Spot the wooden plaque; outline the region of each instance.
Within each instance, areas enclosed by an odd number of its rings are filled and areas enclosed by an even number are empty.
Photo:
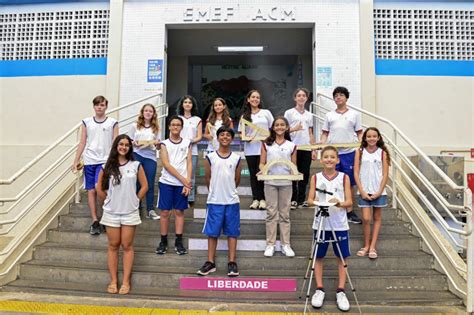
[[[240,123],[241,135],[241,139],[244,141],[251,141],[256,140],[258,141],[265,140],[270,134],[269,130],[267,130],[256,125],[243,118],[242,117],[239,123]],[[250,135],[246,134],[246,127],[250,127],[254,132],[254,135]]]
[[[323,144],[303,145],[299,145],[297,146],[297,150],[309,151],[316,150],[321,150],[326,147],[328,146],[332,146],[336,148],[356,148],[360,147],[360,143],[340,143],[336,144]]]
[[[266,164],[264,168],[262,170],[262,174],[256,176],[259,181],[270,180],[283,180],[296,181],[303,180],[303,174],[299,173],[297,167],[291,161],[283,159],[277,159],[279,160],[274,160]],[[268,172],[271,166],[275,165],[276,164],[283,164],[289,166],[292,174],[286,175],[269,175]]]

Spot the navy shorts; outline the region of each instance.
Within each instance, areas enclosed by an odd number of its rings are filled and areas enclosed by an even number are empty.
[[[236,238],[240,236],[240,203],[227,205],[209,204],[207,206],[207,210],[206,217],[203,229],[203,233],[209,237],[218,238],[221,234],[221,232],[228,237],[234,237]]]
[[[358,198],[358,206],[362,208],[369,208],[373,207],[376,208],[380,208],[387,207],[388,205],[387,196],[385,195],[381,195],[381,196],[374,200],[368,200],[362,199],[359,195]]]
[[[355,151],[353,151],[353,152],[345,154],[340,154],[339,157],[340,162],[336,165],[336,170],[344,173],[348,175],[349,177],[351,186],[357,185],[356,184],[353,169],[354,165]]]
[[[348,231],[335,231],[336,236],[340,242],[338,242],[342,253],[342,257],[345,258],[350,256],[349,241],[349,235]],[[322,238],[325,241],[332,241],[333,251],[337,257],[341,257],[341,256],[337,248],[337,245],[333,238],[332,231],[324,231]],[[324,258],[326,255],[329,243],[330,242],[320,242],[318,248],[316,258]],[[316,231],[315,230],[313,235],[315,240],[317,239]]]
[[[102,168],[102,164],[97,164],[93,165],[86,165],[85,164],[83,173],[84,175],[84,189],[88,190],[92,190],[96,188],[95,187],[98,181],[99,174]]]
[[[167,211],[175,209],[175,210],[179,210],[183,211],[189,207],[188,202],[188,197],[183,195],[182,193],[184,186],[175,186],[166,184],[159,182],[159,197],[158,208],[163,211]]]

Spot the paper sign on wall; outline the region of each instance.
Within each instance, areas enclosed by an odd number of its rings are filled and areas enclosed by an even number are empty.
[[[329,88],[332,86],[332,67],[317,67],[316,70],[316,79],[317,85],[318,87]]]
[[[163,60],[161,59],[156,59],[150,60],[152,59],[148,60],[147,83],[148,82],[154,82],[161,83],[163,80]]]

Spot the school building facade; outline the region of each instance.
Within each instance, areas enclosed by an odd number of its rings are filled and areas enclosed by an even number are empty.
[[[104,94],[110,101],[111,108],[160,91],[172,109],[181,95],[192,94],[199,100],[201,115],[205,116],[212,96],[219,95],[227,98],[233,116],[238,115],[243,95],[251,86],[261,90],[264,103],[276,115],[293,106],[292,91],[299,86],[330,95],[336,85],[346,86],[351,92],[350,103],[391,120],[427,153],[436,155],[445,150],[466,150],[474,145],[474,42],[474,3],[470,1],[394,1],[390,0],[286,1],[249,0],[229,1],[170,1],[114,0],[108,1],[0,0],[0,78],[1,126],[0,143],[6,148],[12,147],[22,152],[16,161],[10,162],[3,158],[7,167],[17,168],[42,147],[51,143],[84,117],[92,115],[91,100],[95,95]],[[241,46],[251,46],[262,51],[240,52]],[[239,46],[230,52],[220,52],[221,47]]]

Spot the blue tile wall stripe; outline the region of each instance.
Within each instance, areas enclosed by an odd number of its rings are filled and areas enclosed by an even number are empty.
[[[474,60],[468,60],[464,61],[456,60],[407,60],[377,59],[375,62],[375,69],[376,75],[397,75],[404,76],[402,75],[419,76],[474,76]]]
[[[0,77],[12,77],[35,76],[53,76],[76,75],[107,75],[107,58],[78,58],[76,59],[57,59],[35,60],[8,60],[0,61]]]

